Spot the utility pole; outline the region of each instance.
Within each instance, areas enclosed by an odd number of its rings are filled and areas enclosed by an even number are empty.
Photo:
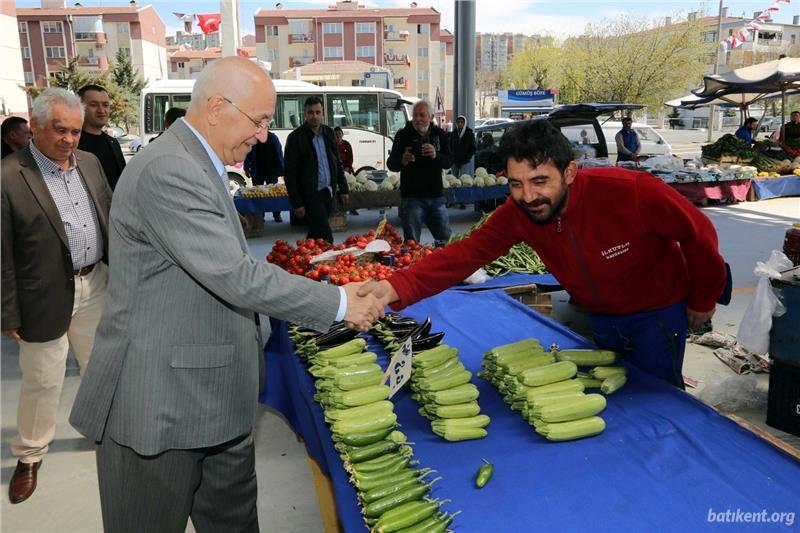
[[[721,41],[723,6],[723,0],[719,0],[717,32],[716,31],[717,41],[717,45],[713,70],[713,74],[717,74],[720,57],[720,49],[722,48]],[[716,115],[715,107],[713,104],[709,106],[709,117],[708,142],[712,142],[714,127],[714,119]]]
[[[464,115],[468,126],[472,127],[474,123],[475,97],[475,22],[476,4],[475,0],[455,0],[455,51],[453,95],[453,124],[457,115]]]
[[[222,56],[225,57],[237,55],[237,50],[240,45],[239,18],[239,0],[220,0],[220,9],[221,25],[220,29],[221,47]]]

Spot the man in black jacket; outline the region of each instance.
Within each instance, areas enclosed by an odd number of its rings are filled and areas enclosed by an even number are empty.
[[[431,123],[432,113],[430,104],[425,101],[419,101],[413,106],[412,121],[396,134],[387,165],[390,170],[401,172],[401,199],[400,214],[403,224],[404,238],[419,242],[422,223],[425,223],[437,243],[446,242],[450,237],[451,229],[443,195],[442,171],[452,166],[452,158],[449,139],[445,131]]]
[[[456,118],[456,129],[451,134],[453,158],[452,174],[459,177],[465,173],[471,177],[474,173],[474,157],[476,149],[475,137],[473,130],[466,125],[466,119],[462,114]]]
[[[309,227],[307,237],[324,239],[330,243],[334,242],[328,219],[333,207],[333,199],[338,191],[340,201],[343,207],[347,204],[348,187],[340,160],[333,130],[322,122],[324,114],[322,99],[313,95],[305,100],[304,113],[305,122],[288,136],[285,149],[285,182],[295,216],[307,219]]]
[[[84,104],[85,112],[83,127],[79,142],[78,149],[93,153],[99,160],[102,166],[110,187],[113,191],[126,164],[119,141],[102,130],[107,126],[110,116],[110,98],[106,89],[100,85],[90,84],[79,89],[78,94]]]

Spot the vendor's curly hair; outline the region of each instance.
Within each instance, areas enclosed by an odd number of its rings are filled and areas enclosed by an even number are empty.
[[[509,158],[528,161],[534,167],[550,162],[563,174],[573,158],[573,152],[571,144],[561,131],[545,119],[536,119],[517,124],[510,128],[500,139],[499,154],[505,166]]]

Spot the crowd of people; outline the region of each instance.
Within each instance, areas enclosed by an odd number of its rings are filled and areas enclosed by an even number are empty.
[[[40,468],[53,439],[67,352],[71,346],[79,361],[82,378],[69,422],[95,444],[103,523],[108,531],[184,531],[188,518],[201,531],[257,531],[255,459],[252,431],[257,398],[264,376],[262,348],[270,331],[269,316],[322,332],[343,319],[351,328],[366,331],[389,304],[397,310],[459,282],[521,241],[531,245],[575,301],[588,311],[596,345],[619,352],[632,364],[680,388],[685,330],[710,318],[727,280],[714,229],[706,216],[658,178],[614,167],[578,170],[569,141],[546,120],[513,126],[502,138],[498,156],[509,180],[510,196],[481,229],[384,281],[332,286],[291,274],[251,255],[229,193],[225,166],[243,161],[252,180],[266,183],[283,173],[295,215],[309,220],[309,236],[333,241],[327,218],[335,198],[347,206],[346,165],[353,166],[337,132],[323,123],[323,101],[311,96],[304,104],[304,120],[288,137],[284,156],[268,128],[277,94],[267,73],[246,58],[229,57],[208,64],[196,80],[187,112],[126,165],[102,129],[108,120],[107,92],[100,86],[85,87],[77,95],[63,89],[47,88],[33,103],[28,143],[27,124],[16,121],[2,131],[10,152],[2,161],[2,334],[18,342],[22,377],[16,435],[10,446],[18,462],[8,488],[11,503],[22,503],[35,492]],[[442,171],[468,172],[480,145],[461,116],[451,136],[432,122],[431,105],[421,100],[413,108],[412,120],[396,135],[387,166],[400,174],[404,236],[418,240],[423,221],[438,242],[447,242],[451,232],[442,194]]]

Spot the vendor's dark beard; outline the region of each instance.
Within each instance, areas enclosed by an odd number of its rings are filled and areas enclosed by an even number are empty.
[[[560,213],[566,205],[568,199],[569,189],[565,184],[564,192],[553,204],[549,198],[541,198],[531,202],[517,201],[517,205],[522,208],[532,221],[537,224],[546,224],[555,216]],[[544,215],[534,214],[530,209],[536,208],[543,205],[549,205],[550,209]]]

